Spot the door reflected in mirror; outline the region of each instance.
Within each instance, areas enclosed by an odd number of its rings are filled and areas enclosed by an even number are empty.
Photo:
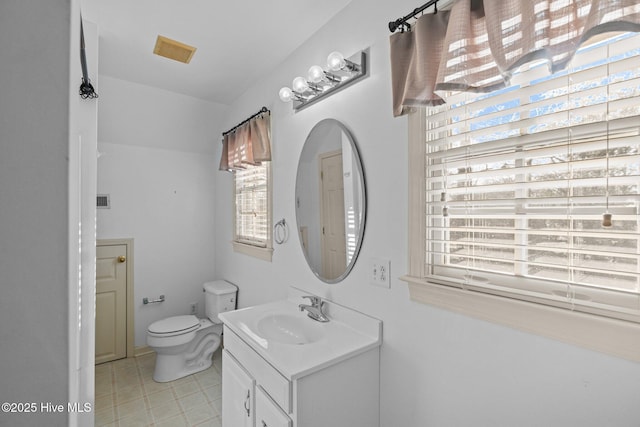
[[[296,217],[301,246],[308,264],[317,277],[328,283],[337,283],[346,277],[356,261],[364,233],[366,205],[365,186],[362,166],[355,141],[347,128],[337,120],[325,119],[316,124],[309,134],[303,147],[298,166],[296,184]]]

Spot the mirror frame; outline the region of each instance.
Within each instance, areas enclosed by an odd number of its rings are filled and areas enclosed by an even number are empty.
[[[357,233],[357,240],[355,249],[351,260],[342,274],[334,279],[328,279],[323,277],[320,272],[314,270],[310,261],[308,253],[304,248],[300,232],[300,218],[299,209],[295,201],[296,221],[296,226],[299,243],[307,264],[316,277],[327,284],[333,284],[338,283],[345,279],[349,274],[357,261],[362,245],[366,224],[367,200],[366,183],[364,169],[357,145],[355,139],[349,129],[343,123],[336,119],[328,118],[320,121],[313,126],[306,138],[299,157],[296,173],[296,178],[294,200],[298,201],[298,184],[300,172],[301,161],[306,145],[311,144],[310,139],[316,129],[323,125],[330,124],[337,125],[340,129],[348,138],[352,151],[352,155],[357,167],[357,172],[360,178],[360,190],[362,195],[361,224]]]

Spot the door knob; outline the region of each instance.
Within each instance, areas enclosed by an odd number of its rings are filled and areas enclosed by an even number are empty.
[[[122,255],[118,257],[118,262],[123,263],[126,261],[126,257]]]

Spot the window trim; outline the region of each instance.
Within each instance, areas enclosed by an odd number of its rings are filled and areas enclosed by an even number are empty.
[[[270,262],[272,261],[273,247],[260,247],[237,241],[232,241],[233,248],[234,252],[239,253]]]
[[[633,361],[640,362],[640,324],[561,308],[437,284],[425,280],[425,239],[426,225],[424,219],[426,212],[426,145],[424,141],[424,131],[426,123],[426,116],[420,108],[408,115],[409,150],[408,158],[408,274],[399,278],[408,283],[410,299],[416,302],[431,305],[480,319],[492,322]]]
[[[249,256],[269,262],[272,262],[273,246],[273,229],[269,226],[268,236],[265,247],[251,244],[245,241],[237,238],[236,194],[236,186],[235,182],[236,176],[234,172],[233,179],[232,204],[231,202],[233,225],[233,240],[231,241],[234,252]],[[272,177],[272,168],[270,164],[267,168],[267,223],[272,224],[272,196],[273,192]]]

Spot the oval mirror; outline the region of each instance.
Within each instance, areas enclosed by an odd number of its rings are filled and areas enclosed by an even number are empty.
[[[295,196],[297,227],[303,252],[311,269],[319,279],[327,283],[337,283],[347,276],[355,263],[364,236],[366,202],[363,170],[355,141],[347,128],[336,119],[325,119],[316,124],[310,132],[303,147],[298,165]]]

